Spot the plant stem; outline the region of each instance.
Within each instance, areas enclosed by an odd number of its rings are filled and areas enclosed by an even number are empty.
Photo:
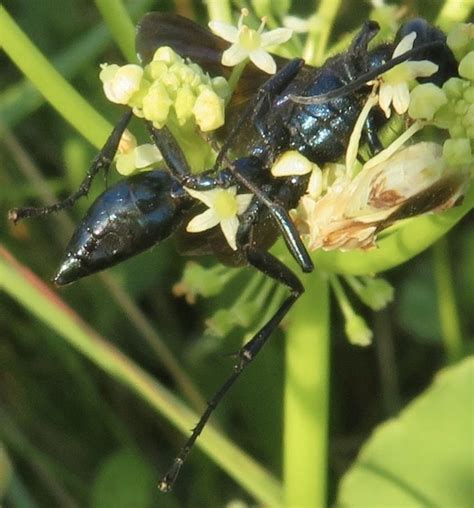
[[[284,479],[285,507],[308,506],[318,508],[327,506],[327,463],[329,379],[329,293],[327,278],[320,272],[314,274],[306,288],[304,298],[297,302],[291,316],[292,321],[286,339],[285,404],[284,427]]]
[[[229,0],[208,0],[207,3],[208,17],[210,21],[221,21],[227,23],[232,23],[232,12]]]
[[[122,1],[120,0],[95,0],[96,5],[109,29],[116,43],[119,47],[122,53],[128,62],[137,63],[137,57],[135,53],[135,27]]]
[[[461,330],[453,286],[453,278],[449,260],[448,243],[444,236],[433,246],[435,279],[437,288],[437,296],[440,322],[443,342],[448,360],[451,364],[457,361],[462,357],[462,337]]]
[[[308,64],[315,65],[320,65],[324,62],[326,55],[326,51],[327,45],[333,24],[338,12],[341,0],[321,0],[316,13],[313,17],[307,40],[302,57],[306,60]]]

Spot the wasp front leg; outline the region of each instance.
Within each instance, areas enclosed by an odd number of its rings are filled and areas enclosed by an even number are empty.
[[[41,207],[30,207],[14,208],[9,211],[9,219],[16,223],[20,220],[48,214],[64,209],[72,207],[78,199],[87,195],[94,179],[100,171],[107,172],[114,158],[123,134],[132,116],[132,112],[130,109],[120,120],[115,127],[101,150],[92,163],[78,189],[66,198],[49,206]]]

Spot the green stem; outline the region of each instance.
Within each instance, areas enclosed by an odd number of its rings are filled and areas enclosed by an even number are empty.
[[[227,0],[208,0],[207,3],[208,17],[210,21],[221,21],[227,23],[232,23],[232,11],[230,2]]]
[[[311,283],[307,285],[304,297],[296,304],[291,316],[291,323],[286,340],[285,401],[284,428],[284,472],[285,506],[322,508],[327,506],[327,468],[329,377],[329,293],[327,278],[321,272],[313,274]]]
[[[321,65],[324,61],[326,57],[326,51],[327,45],[332,28],[340,6],[341,0],[321,0],[316,13],[313,18],[303,53],[303,58],[311,65]]]
[[[163,415],[187,436],[198,416],[182,403],[170,392],[162,386],[151,376],[93,330],[49,288],[30,271],[16,261],[7,250],[0,246],[0,287],[28,311],[48,326],[73,347],[113,378],[122,383],[144,400],[158,413]],[[235,480],[261,503],[272,507],[281,505],[281,487],[277,480],[212,426],[208,425],[197,443],[212,459],[232,476]]]
[[[336,297],[339,306],[346,320],[348,320],[353,317],[355,313],[343,288],[341,284],[337,275],[332,275],[329,276],[331,287]]]
[[[453,285],[453,279],[452,272],[449,260],[448,243],[443,236],[433,247],[434,261],[434,270],[437,289],[437,296],[440,322],[443,341],[449,363],[453,363],[459,360],[462,356],[462,336],[459,317],[458,313]]]
[[[233,68],[230,76],[228,82],[231,92],[233,93],[238,84],[239,81],[242,73],[248,63],[248,59],[246,59],[240,63]],[[228,100],[230,101],[232,95],[230,95]]]
[[[101,148],[112,128],[110,124],[99,114],[78,93],[56,70],[19,27],[4,8],[0,5],[0,45],[14,63],[36,87],[53,107],[75,128],[96,147]]]
[[[135,27],[122,1],[120,0],[95,0],[96,5],[108,27],[116,43],[119,47],[122,53],[128,62],[137,63],[137,57],[135,53]]]

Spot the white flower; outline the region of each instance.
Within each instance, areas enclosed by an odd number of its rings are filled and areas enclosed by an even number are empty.
[[[193,218],[188,224],[186,230],[192,233],[202,232],[219,224],[224,235],[228,243],[233,250],[237,250],[236,237],[239,224],[238,216],[245,212],[251,201],[253,196],[252,194],[243,194],[237,195],[237,187],[234,186],[227,189],[218,188],[207,191],[198,191],[191,189],[185,187],[185,190],[193,197],[203,202],[209,209]]]
[[[292,30],[288,28],[278,28],[262,34],[266,22],[266,18],[262,18],[262,22],[258,30],[254,30],[243,24],[244,17],[248,15],[247,9],[242,9],[237,27],[218,21],[210,21],[209,27],[213,33],[232,44],[228,49],[223,52],[222,59],[222,64],[226,66],[234,66],[248,58],[260,69],[269,74],[274,74],[276,71],[276,65],[273,58],[264,48],[284,43],[290,39],[292,35]]]
[[[103,64],[99,77],[103,83],[104,92],[107,98],[112,102],[119,104],[128,104],[133,95],[140,89],[140,85],[143,74],[143,70],[139,65],[130,64],[120,67],[116,65],[111,65]]]
[[[408,83],[412,80],[418,77],[426,77],[435,73],[438,69],[437,65],[427,60],[421,61],[406,61],[401,63],[388,71],[381,76],[381,82],[379,93],[379,105],[389,119],[391,112],[390,106],[393,102],[393,107],[398,114],[402,114],[407,111],[410,103],[410,96]],[[414,41],[417,35],[416,32],[411,32],[402,39],[396,47],[392,56],[392,59],[397,57],[412,49]]]

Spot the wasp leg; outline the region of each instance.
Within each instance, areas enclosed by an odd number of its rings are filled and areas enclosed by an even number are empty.
[[[269,107],[273,97],[281,93],[294,79],[304,64],[304,60],[296,58],[287,63],[283,68],[265,82],[259,89],[254,97],[240,116],[224,142],[215,162],[214,169],[219,168],[224,161],[227,153],[236,135],[243,127],[245,122],[251,121],[261,115],[264,106]]]
[[[238,360],[234,367],[234,371],[220,388],[208,402],[208,406],[195,427],[191,435],[173,462],[172,466],[159,483],[160,490],[167,493],[172,489],[181,468],[199,435],[200,435],[211,415],[225,395],[235,382],[246,367],[251,363],[295,302],[304,291],[304,287],[296,275],[285,265],[272,255],[268,253],[248,248],[247,253],[247,258],[250,264],[266,275],[290,288],[290,293],[273,316],[250,341],[246,343],[238,353]]]
[[[204,191],[226,186],[221,178],[208,173],[203,173],[196,175],[192,174],[191,170],[182,150],[172,133],[166,126],[160,129],[155,128],[151,122],[146,122],[150,134],[153,141],[160,151],[171,173],[181,185],[196,190]]]
[[[315,268],[307,250],[298,232],[285,207],[271,200],[261,189],[242,174],[240,172],[244,167],[246,162],[252,164],[251,159],[239,159],[239,168],[234,164],[230,164],[229,168],[237,181],[254,194],[257,199],[267,207],[275,220],[286,244],[289,251],[300,266],[303,272],[309,273]]]
[[[77,190],[68,197],[49,206],[43,207],[24,207],[11,209],[8,214],[10,219],[16,222],[22,219],[45,215],[67,208],[72,207],[78,199],[88,194],[92,183],[97,174],[102,170],[107,172],[114,157],[118,147],[121,138],[132,116],[132,112],[130,109],[120,120],[115,127],[99,153],[95,158],[84,179]]]
[[[374,117],[369,115],[365,123],[364,130],[367,137],[367,142],[372,156],[374,156],[383,150],[383,145],[378,135],[378,131],[379,129],[377,125]]]

